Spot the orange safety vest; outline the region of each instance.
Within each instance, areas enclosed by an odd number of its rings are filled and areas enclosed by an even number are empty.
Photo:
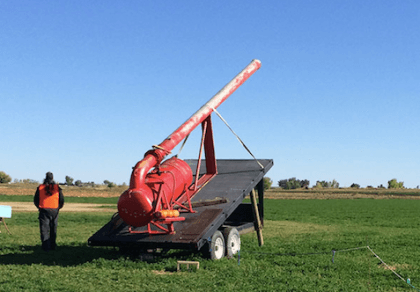
[[[39,187],[39,208],[50,208],[55,209],[59,208],[59,186],[56,184],[51,185],[47,185],[41,184]],[[48,195],[47,192],[47,187],[50,187],[48,186],[53,186],[52,195]]]

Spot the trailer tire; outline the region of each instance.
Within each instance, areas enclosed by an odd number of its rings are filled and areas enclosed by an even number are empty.
[[[209,251],[210,259],[213,260],[218,260],[224,257],[225,255],[225,243],[223,235],[218,229],[211,237],[211,241],[209,245]]]
[[[237,254],[240,249],[241,244],[240,235],[237,229],[233,227],[227,227],[223,229],[223,234],[226,246],[226,255],[228,258],[232,258],[235,254]]]

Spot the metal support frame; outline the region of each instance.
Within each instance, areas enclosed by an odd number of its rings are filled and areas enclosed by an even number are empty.
[[[198,160],[194,182],[187,188],[183,194],[172,202],[168,202],[162,191],[162,187],[163,181],[155,182],[160,185],[158,192],[157,201],[155,208],[154,213],[162,210],[162,206],[168,210],[173,210],[178,207],[179,212],[186,212],[195,213],[192,207],[191,200],[213,177],[217,175],[217,166],[214,147],[213,131],[212,127],[211,114],[202,123],[202,134]],[[147,225],[147,229],[139,231],[133,230],[131,226],[128,232],[133,233],[164,234],[174,234],[175,232],[173,224],[180,221],[184,221],[185,217],[167,217],[165,218],[158,218],[154,219]],[[203,149],[206,161],[206,173],[200,176],[200,171],[203,151]],[[156,227],[161,230],[156,230],[152,229],[152,225]],[[166,229],[163,225],[167,225]]]

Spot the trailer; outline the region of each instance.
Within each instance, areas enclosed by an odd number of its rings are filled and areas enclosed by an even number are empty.
[[[137,250],[170,249],[180,249],[201,250],[208,254],[212,259],[218,259],[226,255],[231,256],[240,249],[240,240],[239,236],[248,232],[254,231],[257,223],[254,213],[252,203],[243,203],[244,198],[257,188],[258,196],[258,212],[260,221],[263,225],[264,203],[263,177],[273,164],[273,160],[258,160],[264,166],[263,170],[254,160],[217,160],[219,171],[218,175],[191,200],[195,213],[184,213],[185,221],[175,223],[173,228],[177,231],[173,234],[130,233],[129,227],[117,214],[88,240],[89,246],[112,246]],[[196,160],[185,160],[193,169],[196,165]],[[135,231],[146,231],[147,227],[143,226],[135,229]]]
[[[118,199],[118,211],[111,220],[88,240],[89,246],[117,246],[130,249],[186,249],[205,250],[212,259],[219,259],[226,255],[231,256],[240,250],[240,234],[256,229],[260,236],[264,211],[263,200],[263,177],[274,163],[271,159],[256,160],[217,160],[215,155],[211,115],[216,109],[222,103],[255,72],[261,67],[260,60],[254,60],[186,121],[161,143],[145,153],[144,158],[133,167],[129,187]],[[176,155],[164,160],[178,144],[186,141],[190,133],[201,123],[202,135],[198,158],[194,160],[182,160]],[[243,199],[250,194],[252,203],[244,204]],[[258,205],[256,201],[255,188],[258,193]],[[262,236],[258,237],[262,245]]]

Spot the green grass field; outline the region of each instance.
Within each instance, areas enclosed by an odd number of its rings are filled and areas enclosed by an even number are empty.
[[[61,212],[59,221],[58,250],[48,253],[41,252],[36,212],[13,213],[12,219],[6,219],[12,235],[7,234],[0,224],[0,291],[419,291],[412,286],[420,287],[419,242],[420,222],[418,218],[419,200],[379,200],[369,199],[341,200],[270,200],[265,201],[264,247],[259,247],[255,233],[242,236],[242,247],[239,258],[210,261],[197,254],[174,251],[165,256],[156,258],[151,262],[144,262],[133,256],[124,255],[112,248],[93,248],[87,246],[87,239],[110,219],[112,212],[82,213]],[[200,270],[176,272],[176,261],[186,259],[200,261]],[[370,247],[391,269],[381,263],[366,246]],[[413,286],[406,284],[393,271],[405,279],[410,278]],[[92,198],[88,203],[96,203],[98,199]],[[7,201],[5,197],[0,196],[0,201]],[[332,250],[336,250],[333,263]]]

